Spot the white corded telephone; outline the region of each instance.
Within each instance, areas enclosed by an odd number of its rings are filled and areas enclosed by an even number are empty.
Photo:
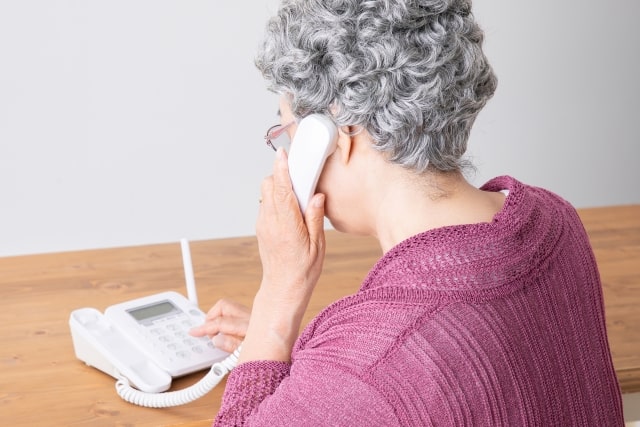
[[[231,354],[216,349],[208,337],[196,338],[188,335],[189,329],[204,322],[205,315],[197,306],[197,299],[188,243],[184,238],[181,242],[185,275],[189,299],[175,292],[165,292],[125,302],[108,307],[103,314],[94,308],[80,308],[71,313],[69,322],[75,353],[77,358],[117,379],[116,390],[124,400],[141,406],[154,407],[167,407],[185,404],[200,398],[216,386],[228,372],[234,368],[238,360],[240,349]],[[300,207],[303,213],[314,192],[325,161],[336,150],[337,128],[327,116],[313,114],[300,121],[288,158],[291,179]],[[197,383],[185,389],[163,393],[171,386],[172,377],[178,377],[210,367],[210,371]]]
[[[125,302],[108,307],[103,314],[94,308],[80,308],[71,313],[69,321],[76,356],[86,363],[116,378],[116,389],[119,395],[128,402],[150,407],[165,407],[186,404],[201,397],[210,391],[236,365],[239,349],[232,355],[214,347],[212,341],[206,337],[198,338],[187,335],[190,329],[205,322],[205,314],[198,309],[189,249],[187,241],[183,239],[181,243],[189,300],[175,292],[165,292]],[[197,383],[183,390],[161,393],[169,388],[173,377],[178,377],[210,367],[209,373]]]

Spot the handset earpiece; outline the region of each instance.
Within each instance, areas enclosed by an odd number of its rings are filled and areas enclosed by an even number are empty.
[[[308,203],[315,193],[316,186],[326,160],[335,150],[337,146],[338,131],[336,125],[329,117],[319,114],[311,114],[300,121],[289,151],[288,158],[289,172],[293,186],[301,211],[305,213]]]

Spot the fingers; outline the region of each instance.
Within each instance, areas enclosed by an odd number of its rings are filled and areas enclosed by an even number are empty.
[[[240,336],[244,336],[249,323],[248,318],[218,317],[217,318],[209,319],[202,325],[192,328],[189,332],[190,335],[195,336],[208,336],[212,337],[220,333]]]
[[[277,152],[274,166],[273,183],[273,191],[276,202],[281,203],[286,201],[291,198],[292,193],[292,185],[288,168],[287,153],[281,148]]]
[[[292,215],[301,215],[294,207],[298,206],[297,200],[293,191],[292,183],[289,174],[287,155],[286,151],[281,148],[276,152],[273,169],[273,174],[263,180],[261,188],[261,207],[272,213],[275,213],[278,217],[285,218]]]
[[[319,253],[324,249],[325,240],[324,227],[324,204],[325,198],[324,194],[318,193],[313,196],[305,213],[305,221],[308,230],[311,243],[316,246]]]
[[[228,335],[218,334],[212,338],[213,344],[218,348],[229,353],[231,353],[236,350],[241,343],[244,337],[240,337]]]
[[[250,316],[250,309],[241,304],[226,300],[219,300],[208,312],[206,318],[205,323],[190,330],[189,334],[196,337],[204,336],[208,336],[212,337],[218,334],[222,334],[243,337],[246,333]]]
[[[213,336],[211,339],[213,343],[216,347],[225,351],[231,353],[241,344],[244,338],[244,334],[241,336],[236,336],[219,333],[219,334]],[[199,337],[208,335],[206,332],[201,335],[197,335],[193,332],[197,331],[195,329],[189,332],[193,336]]]

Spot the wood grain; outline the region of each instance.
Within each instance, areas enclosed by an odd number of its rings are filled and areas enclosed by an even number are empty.
[[[628,393],[640,391],[640,213],[640,204],[619,207],[580,209],[579,213],[589,236],[598,264],[602,281],[608,336],[615,368],[622,391]]]

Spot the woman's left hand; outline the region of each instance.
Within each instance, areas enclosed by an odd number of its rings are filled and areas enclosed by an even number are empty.
[[[231,353],[240,345],[246,334],[247,329],[251,312],[249,308],[233,301],[221,299],[209,310],[204,323],[190,330],[189,334],[195,337],[209,336],[216,347]]]

